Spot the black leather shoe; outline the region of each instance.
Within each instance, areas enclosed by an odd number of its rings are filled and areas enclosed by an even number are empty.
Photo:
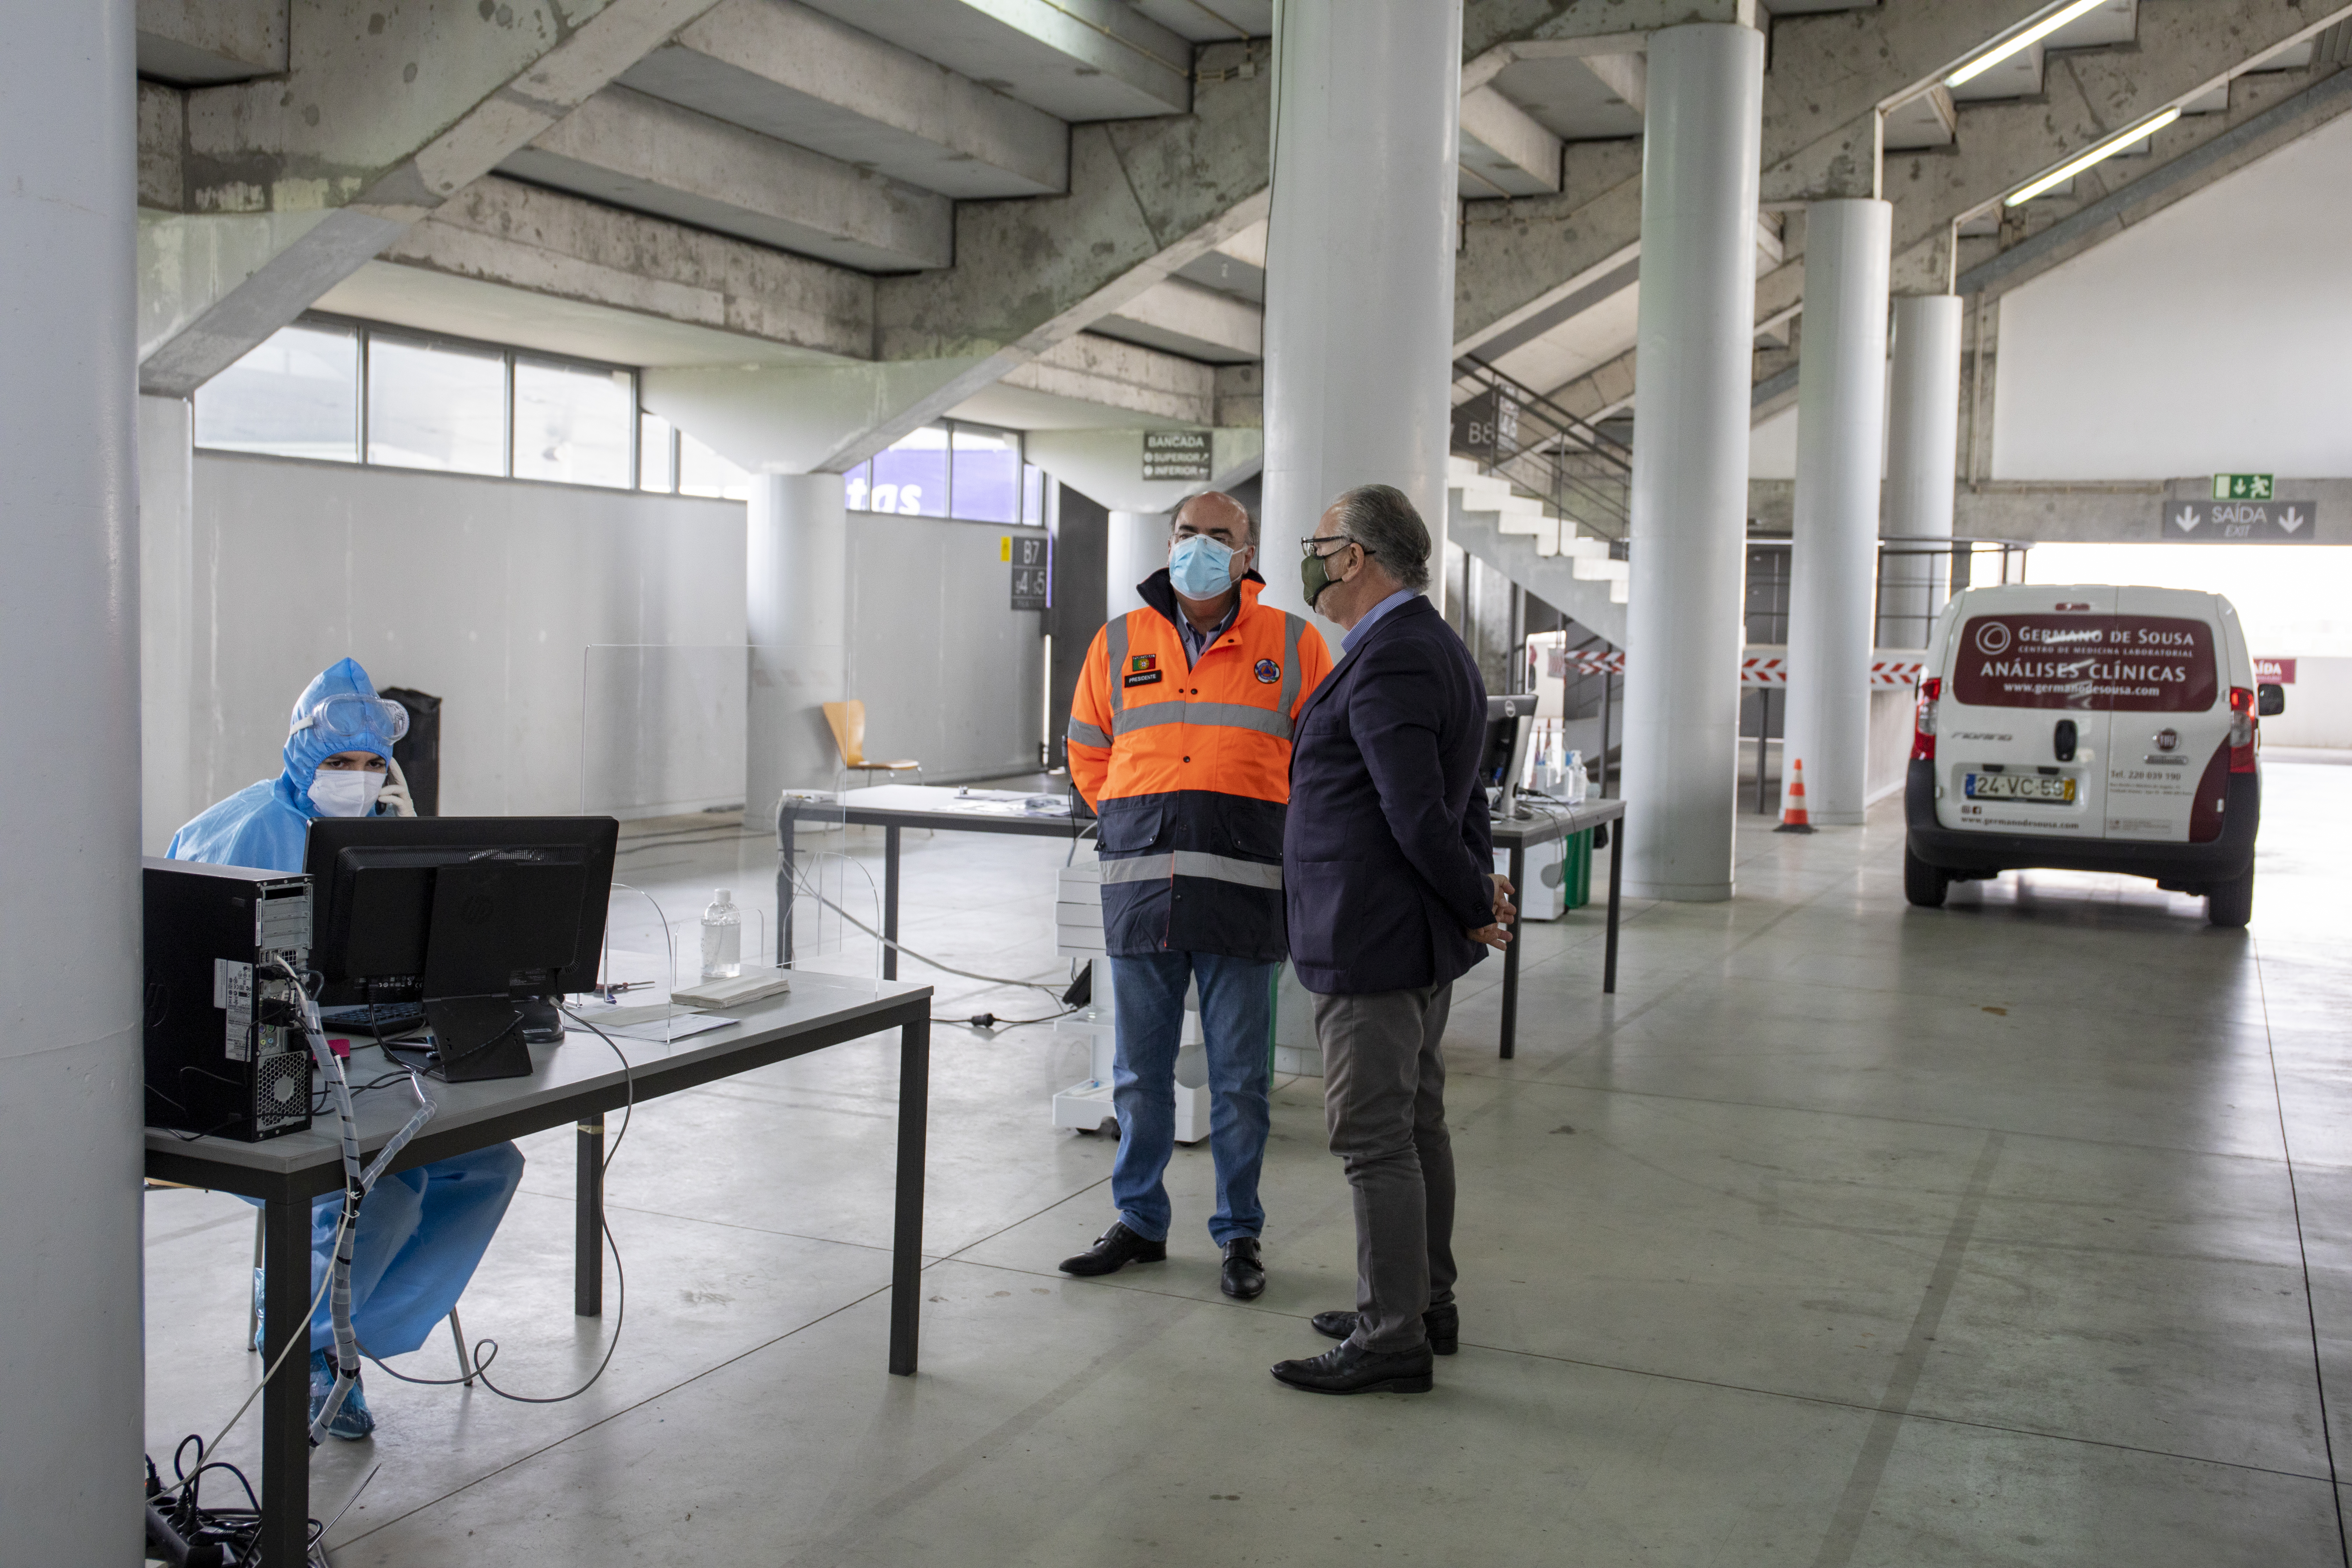
[[[1270,1369],[1272,1375],[1286,1385],[1307,1391],[1336,1394],[1381,1392],[1408,1394],[1431,1392],[1433,1386],[1432,1356],[1426,1347],[1408,1352],[1390,1353],[1368,1350],[1348,1342],[1315,1358],[1278,1363]]]
[[[1259,1239],[1244,1236],[1228,1242],[1223,1249],[1223,1259],[1221,1271],[1221,1289],[1230,1298],[1244,1300],[1254,1300],[1262,1294],[1265,1286],[1265,1275],[1261,1257]]]
[[[1059,1270],[1075,1276],[1092,1277],[1111,1274],[1131,1262],[1163,1262],[1167,1256],[1165,1242],[1146,1239],[1121,1223],[1115,1223],[1089,1250],[1061,1261]]]
[[[1422,1317],[1431,1352],[1437,1355],[1452,1355],[1458,1352],[1459,1319],[1458,1307],[1451,1302],[1429,1310]],[[1346,1340],[1353,1333],[1360,1314],[1351,1310],[1331,1310],[1313,1315],[1309,1323],[1318,1333],[1336,1340]]]

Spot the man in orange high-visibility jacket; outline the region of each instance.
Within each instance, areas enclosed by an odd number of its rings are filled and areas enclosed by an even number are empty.
[[[1281,862],[1294,717],[1331,666],[1327,645],[1304,618],[1260,605],[1256,529],[1239,502],[1213,491],[1191,499],[1175,513],[1169,565],[1138,586],[1146,605],[1110,621],[1094,639],[1073,703],[1066,746],[1072,779],[1097,813],[1104,922],[1116,1003],[1115,1100],[1121,1137],[1111,1182],[1118,1218],[1090,1249],[1059,1265],[1072,1275],[1106,1275],[1129,1263],[1164,1260],[1172,1210],[1161,1179],[1174,1143],[1174,1073],[1189,986],[1197,981],[1213,1107],[1210,1130],[1218,1195],[1209,1231],[1222,1251],[1221,1289],[1243,1300],[1265,1289],[1258,1179],[1270,1121],[1268,1083],[1275,979],[1286,952]]]

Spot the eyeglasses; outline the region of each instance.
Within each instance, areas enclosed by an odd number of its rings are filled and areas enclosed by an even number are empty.
[[[1349,535],[1307,537],[1300,540],[1303,556],[1328,560],[1337,550],[1318,551],[1317,545],[1328,544],[1343,547],[1352,544],[1364,551],[1367,557],[1376,553]]]

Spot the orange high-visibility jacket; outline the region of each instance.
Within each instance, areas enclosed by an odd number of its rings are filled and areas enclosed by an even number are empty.
[[[1189,668],[1175,618],[1181,613],[1164,568],[1139,586],[1147,605],[1111,621],[1096,636],[1073,701],[1066,752],[1073,782],[1097,812],[1104,920],[1108,953],[1130,956],[1162,951],[1194,951],[1271,961],[1286,957],[1281,867],[1293,722],[1302,704],[1332,667],[1328,647],[1305,618],[1257,604],[1264,582],[1253,573],[1243,580],[1236,616]]]

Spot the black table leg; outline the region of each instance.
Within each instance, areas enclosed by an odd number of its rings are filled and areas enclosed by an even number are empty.
[[[1622,869],[1625,857],[1625,819],[1620,816],[1612,836],[1606,924],[1603,984],[1603,994],[1613,994],[1616,986]]]
[[[900,861],[902,828],[897,824],[886,826],[886,860],[884,888],[883,928],[885,943],[882,958],[883,978],[894,981],[898,975],[898,952]]]
[[[602,1115],[577,1122],[575,1192],[575,1316],[596,1317],[601,1315],[603,1274],[604,1175],[605,1142]]]
[[[912,1375],[917,1369],[919,1332],[921,1251],[927,1134],[929,1022],[927,1015],[902,1026],[888,1371],[895,1375]]]
[[[1512,939],[1503,951],[1504,975],[1501,1008],[1500,1057],[1505,1059],[1514,1058],[1517,1002],[1520,935],[1523,922],[1514,921],[1508,929]],[[1523,899],[1525,855],[1523,847],[1515,843],[1509,850],[1508,878],[1513,887],[1515,902]]]
[[[274,1196],[265,1201],[264,1368],[270,1367],[289,1341],[299,1342],[262,1393],[262,1526],[258,1556],[266,1563],[299,1564],[308,1561],[309,1370],[311,1204],[301,1197]]]

